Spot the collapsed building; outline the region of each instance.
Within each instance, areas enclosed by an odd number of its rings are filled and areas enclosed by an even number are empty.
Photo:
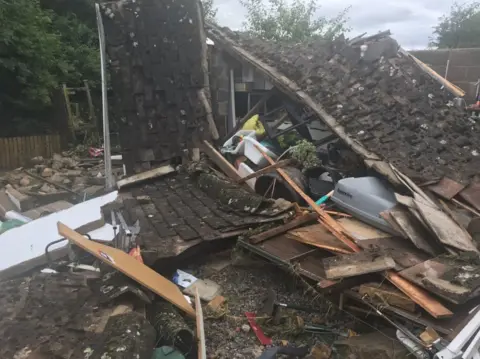
[[[400,47],[387,31],[368,37],[296,44],[274,44],[212,24],[204,24],[200,1],[101,1],[111,76],[124,163],[127,177],[117,181],[118,196],[101,210],[111,228],[123,228],[105,245],[92,244],[60,224],[59,231],[75,245],[68,249],[69,257],[95,265],[90,292],[64,274],[46,279],[39,274],[8,282],[8,290],[21,299],[18,306],[5,305],[5,327],[18,332],[16,319],[23,319],[22,308],[29,308],[26,318],[36,318],[48,338],[46,342],[4,337],[4,357],[51,353],[62,358],[89,357],[150,358],[156,342],[166,343],[186,357],[206,358],[205,345],[213,357],[229,357],[229,353],[212,354],[214,332],[204,333],[200,298],[193,309],[176,285],[193,298],[196,294],[173,274],[181,265],[234,245],[283,269],[331,306],[360,315],[377,315],[382,324],[377,328],[394,328],[400,347],[419,357],[471,357],[478,349],[477,330],[480,287],[479,237],[480,197],[480,123],[458,106],[462,92]],[[279,306],[302,312],[316,310],[278,302],[270,292],[264,304],[258,297],[257,313],[244,313],[267,355],[273,343],[260,329],[280,324]],[[52,295],[61,286],[82,288],[68,293],[57,319],[62,325],[78,330],[56,341],[59,330],[47,317],[55,310],[34,296]],[[326,332],[338,337],[349,337],[337,322],[323,327],[301,324],[301,332]],[[209,308],[220,298],[217,285],[207,284],[202,298]],[[18,260],[12,276],[12,268],[2,268],[0,279],[13,278],[30,271]],[[318,357],[314,347],[294,355],[329,358],[336,342]],[[66,318],[68,307],[85,302],[72,320]],[[35,221],[9,232],[12,243],[16,233],[26,233]],[[23,285],[41,287],[41,292],[30,297]],[[193,340],[193,326],[188,317],[197,316],[197,337]],[[138,257],[137,248],[143,264],[124,257],[124,252]],[[43,303],[46,312],[36,313],[35,301]],[[125,274],[112,282],[113,268]],[[161,297],[175,306],[165,311]],[[101,308],[100,320],[93,319],[96,308]],[[166,311],[175,324],[162,320]],[[59,221],[68,221],[68,216],[59,214]],[[140,338],[128,335],[134,329]],[[260,312],[271,318],[264,322]],[[164,277],[173,276],[175,285]],[[135,296],[126,301],[124,293]]]

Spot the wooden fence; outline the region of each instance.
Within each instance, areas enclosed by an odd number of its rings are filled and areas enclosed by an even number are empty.
[[[46,135],[23,137],[18,137],[0,138],[0,169],[12,169],[28,165],[30,160],[34,157],[38,156],[42,156],[46,158],[51,157],[53,154],[61,151],[61,146],[60,135],[56,134],[51,135]]]

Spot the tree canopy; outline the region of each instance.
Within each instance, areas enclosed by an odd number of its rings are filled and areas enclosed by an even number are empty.
[[[433,35],[430,39],[430,46],[440,48],[461,48],[480,47],[480,2],[463,3],[461,4],[456,2],[452,6],[449,14],[442,16],[439,20],[439,24],[434,27]]]
[[[315,0],[295,0],[291,1],[283,0],[240,0],[242,4],[247,10],[247,18],[245,24],[246,30],[254,35],[271,41],[294,42],[301,42],[317,38],[333,39],[343,34],[348,31],[347,20],[347,15],[349,8],[347,8],[341,12],[334,18],[328,18],[317,14],[318,7]]]
[[[97,40],[94,16],[92,22],[88,23],[78,18],[76,14],[64,8],[63,12],[55,12],[52,8],[42,7],[40,0],[0,0],[0,76],[2,83],[0,90],[0,108],[3,116],[7,113],[19,115],[23,112],[37,112],[42,111],[49,106],[51,101],[50,96],[53,90],[59,88],[63,82],[71,86],[81,86],[84,79],[91,80],[93,86],[99,77],[99,64]],[[82,6],[94,6],[86,0],[74,0],[78,2],[82,1]],[[52,4],[56,1],[47,1]]]

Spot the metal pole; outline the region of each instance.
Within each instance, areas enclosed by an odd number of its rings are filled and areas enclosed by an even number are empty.
[[[100,10],[100,5],[97,3],[95,4],[99,39],[100,51],[101,71],[102,93],[103,132],[104,134],[104,155],[105,171],[106,189],[110,190],[114,187],[112,171],[111,156],[110,136],[108,112],[107,84],[106,73],[106,57],[105,36],[103,22]]]
[[[235,128],[237,120],[236,118],[235,99],[235,84],[234,69],[230,69],[229,75],[230,89],[230,107],[231,127],[229,127],[229,129],[231,128]]]

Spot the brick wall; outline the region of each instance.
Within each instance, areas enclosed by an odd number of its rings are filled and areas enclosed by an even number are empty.
[[[412,54],[431,67],[442,76],[445,74],[448,60],[450,59],[449,69],[448,70],[447,79],[467,92],[465,96],[467,103],[474,101],[476,90],[475,84],[480,78],[480,48],[471,48],[473,49],[435,50],[427,50],[411,51]]]

